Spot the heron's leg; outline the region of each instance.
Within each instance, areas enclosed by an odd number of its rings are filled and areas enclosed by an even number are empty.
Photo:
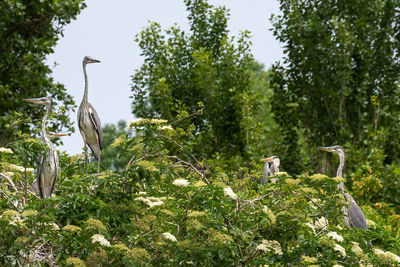
[[[85,154],[85,174],[88,174],[88,149],[86,144],[86,142],[84,146]]]
[[[97,173],[99,173],[100,167],[101,154],[100,153],[98,160],[98,166]]]

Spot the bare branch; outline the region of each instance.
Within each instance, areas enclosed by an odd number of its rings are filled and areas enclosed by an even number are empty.
[[[16,192],[18,192],[18,191],[15,185],[11,179],[11,178],[2,173],[0,173],[0,177],[8,181],[9,183]]]

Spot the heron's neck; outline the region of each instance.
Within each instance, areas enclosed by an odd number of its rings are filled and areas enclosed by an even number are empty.
[[[47,120],[52,109],[52,105],[48,106],[47,107],[46,113],[42,120],[42,127],[41,132],[43,141],[44,141],[50,148],[52,144],[46,130],[46,126]]]
[[[337,177],[343,177],[342,174],[342,173],[344,166],[345,158],[344,153],[339,153],[339,157],[340,161],[339,166],[337,170]]]
[[[339,157],[340,161],[339,166],[337,170],[337,177],[343,177],[342,175],[343,167],[344,169],[344,164],[345,160],[344,153],[339,153]],[[344,183],[342,182],[341,181],[338,185],[338,188],[342,190],[343,191],[345,191]]]
[[[83,63],[83,69],[85,82],[85,86],[84,95],[82,101],[82,102],[86,102],[87,104],[88,100],[88,79],[86,69],[86,65],[87,64]]]

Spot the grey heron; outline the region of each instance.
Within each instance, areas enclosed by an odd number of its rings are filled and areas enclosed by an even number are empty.
[[[343,212],[344,210],[345,216],[345,223],[347,227],[353,228],[353,227],[357,228],[368,229],[367,225],[366,220],[362,211],[352,196],[346,190],[343,182],[338,183],[338,188],[343,191],[345,196],[349,203],[348,207],[344,207]],[[334,146],[326,147],[319,147],[320,150],[326,151],[337,154],[339,157],[340,162],[337,171],[337,177],[342,177],[342,172],[344,167],[345,157],[344,148],[338,145]]]
[[[83,98],[78,110],[77,118],[78,122],[78,126],[84,142],[85,158],[85,173],[88,174],[88,152],[87,146],[89,146],[94,156],[98,162],[97,172],[99,173],[100,168],[100,164],[102,149],[102,138],[103,140],[101,122],[99,117],[95,109],[88,101],[88,79],[86,69],[86,65],[92,63],[99,63],[100,61],[92,58],[86,55],[83,60],[83,70],[85,82],[85,86]]]
[[[267,177],[272,176],[277,172],[279,172],[280,160],[278,156],[271,156],[271,157],[260,160],[266,162],[263,169],[263,177],[260,182],[261,185],[265,185]],[[272,177],[271,182],[275,183],[277,179],[273,178]]]
[[[49,149],[47,153],[43,155],[41,155],[39,159],[40,163],[39,167],[37,169],[37,181],[41,198],[45,199],[51,196],[54,190],[56,182],[59,172],[59,163],[58,156],[57,152],[48,135],[46,129],[46,123],[53,106],[53,100],[47,97],[38,98],[24,99],[24,101],[39,104],[45,105],[47,108],[46,113],[42,120],[41,131],[41,138],[43,142],[47,145]]]
[[[47,132],[48,137],[51,139],[57,138],[65,136],[67,136],[70,134],[66,133],[61,133]],[[37,176],[36,178],[33,182],[32,185],[32,189],[36,191],[37,190],[39,189],[38,178]],[[40,163],[42,159],[42,157],[41,156],[39,159]],[[42,139],[43,141],[43,138]]]

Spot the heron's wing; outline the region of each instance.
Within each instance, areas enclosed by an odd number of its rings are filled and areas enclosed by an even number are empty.
[[[92,123],[97,133],[100,150],[102,150],[102,145],[103,139],[101,123],[100,119],[96,111],[93,106],[89,103],[88,102],[89,108],[89,116]]]
[[[44,156],[42,155],[40,155],[39,161],[40,159],[40,164],[37,169],[37,184],[41,198],[44,198],[44,192],[42,191],[43,187],[43,178]]]
[[[263,169],[263,177],[265,178],[270,175],[270,173],[269,162],[266,162]]]
[[[59,168],[59,164],[58,155],[56,150],[53,151],[53,156],[52,160],[54,161],[55,170],[54,179],[52,182],[52,184],[50,192],[50,196],[51,196],[54,190],[55,186],[58,176]]]
[[[350,225],[352,227],[360,228],[364,229],[368,229],[367,227],[366,220],[362,211],[354,199],[350,194],[346,192],[345,196],[349,199],[350,203],[347,211]]]

